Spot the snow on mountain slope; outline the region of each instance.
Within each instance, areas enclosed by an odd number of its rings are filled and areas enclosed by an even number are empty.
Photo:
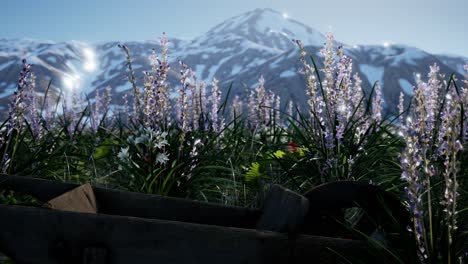
[[[449,66],[453,71],[461,75],[465,75],[466,74],[466,70],[464,69],[465,65],[468,65],[468,58],[460,56],[450,55],[434,55],[445,64]]]
[[[387,46],[379,45],[357,45],[352,47],[348,46],[346,48],[346,53],[352,56],[358,56],[366,60],[360,62],[367,63],[365,62],[374,63],[390,63],[391,66],[397,66],[403,64],[413,65],[417,65],[418,61],[419,60],[430,55],[430,54],[424,51],[417,48],[405,45],[397,44],[399,45],[391,45]]]
[[[33,65],[32,69],[36,76],[37,90],[43,93],[51,80],[52,92],[57,95],[61,91],[68,95],[74,92],[88,96],[93,98],[95,89],[103,90],[109,85],[116,91],[125,91],[131,87],[127,79],[125,54],[118,46],[118,42],[107,42],[92,44],[75,41],[56,43],[49,41],[33,40],[1,39],[0,44],[0,102],[5,103],[16,87],[16,83],[23,58]],[[161,53],[159,41],[126,42],[131,49],[136,75],[141,78],[143,70],[149,69],[149,63],[148,56],[155,47]],[[171,39],[169,47],[176,50],[181,50],[180,45],[184,42],[177,39]]]
[[[255,69],[255,67],[263,63],[269,58],[282,53],[267,47],[264,47],[250,41],[231,34],[225,43],[213,43],[213,45],[206,48],[201,48],[197,53],[196,49],[191,49],[186,53],[180,56],[179,59],[189,65],[193,65],[194,68],[202,64],[207,66],[202,69],[199,66],[200,71],[198,77],[202,80],[207,81],[211,81],[213,77],[220,79],[228,79],[245,71]]]
[[[397,80],[399,81],[400,86],[404,93],[411,96],[414,95],[414,87],[408,80],[399,78],[401,79]]]
[[[366,77],[369,83],[373,83],[377,81],[379,81],[380,86],[383,87],[384,83],[383,79],[384,73],[385,70],[383,66],[380,66],[380,67],[368,64],[360,64],[359,67],[361,73],[363,73],[364,77]]]
[[[270,58],[281,54],[296,47],[291,39],[302,39],[306,44],[320,46],[325,42],[325,37],[315,30],[291,19],[284,18],[282,14],[271,9],[255,9],[255,10],[233,17],[215,26],[206,33],[190,42],[182,51],[177,53],[177,58],[194,67],[200,79],[209,82],[214,77],[221,80],[236,80],[237,75],[247,72],[256,71],[255,68],[264,63]]]
[[[402,64],[403,63],[415,65],[417,64],[417,60],[423,59],[425,57],[429,55],[429,54],[419,49],[412,47],[404,45],[392,45],[391,48],[397,52],[390,58],[392,61],[391,65],[393,66],[397,66]]]
[[[130,50],[132,62],[132,66],[137,79],[137,84],[142,86],[143,71],[151,69],[149,57],[153,49],[160,55],[162,51],[159,40],[150,40],[148,41],[136,41],[123,43],[113,42],[107,42],[96,44],[95,48],[97,56],[98,66],[101,70],[96,72],[89,84],[92,88],[104,91],[104,88],[111,87],[114,93],[115,98],[121,98],[120,93],[128,92],[132,86],[128,80],[127,63],[126,53],[117,45],[121,44],[126,45]],[[186,46],[187,41],[171,38],[168,45],[170,51],[169,56],[170,61],[177,62],[180,51]],[[175,82],[174,71],[170,71],[169,78]],[[92,93],[90,96],[94,96]]]
[[[357,48],[349,46],[345,46],[345,53],[353,59],[353,72],[358,73],[363,81],[363,87],[368,95],[375,81],[379,81],[382,88],[387,110],[392,111],[397,109],[400,92],[404,92],[406,102],[409,102],[409,98],[412,94],[412,86],[416,85],[415,75],[420,74],[425,78],[430,66],[436,63],[439,65],[441,72],[449,75],[453,70],[435,56],[416,48],[402,45],[395,45],[395,47],[369,46],[362,46]],[[306,107],[305,84],[303,77],[298,73],[302,66],[299,61],[299,51],[295,49],[273,57],[257,68],[257,71],[246,72],[241,76],[243,83],[253,85],[257,82],[258,76],[263,75],[266,81],[266,86],[272,89],[283,97],[283,102],[290,100],[296,102],[303,107]],[[305,46],[307,53],[313,56],[319,69],[323,67],[322,62],[323,58],[319,55],[320,47],[310,46]],[[459,79],[464,78],[459,73],[455,76]],[[234,86],[234,91],[237,91]]]
[[[9,40],[3,38],[0,42],[0,75],[1,77],[0,90],[5,91],[12,88],[12,84],[16,83],[20,69],[22,58],[26,59],[28,63],[33,64],[33,71],[36,75],[36,80],[39,92],[43,92],[50,80],[54,80],[52,86],[54,92],[58,93],[59,89],[66,91],[83,88],[88,79],[96,69],[95,55],[92,46],[83,42],[73,41],[57,43],[49,41],[37,41],[28,39],[24,40],[13,39]],[[4,92],[0,95],[0,99],[10,95]],[[86,86],[91,90],[94,88]]]
[[[265,9],[257,9],[231,18],[215,26],[202,36],[194,41],[200,44],[200,46],[207,45],[211,42],[221,42],[225,40],[226,36],[235,35],[256,44],[273,49],[272,51],[283,52],[296,47],[291,39],[301,39],[305,45],[322,46],[326,40],[324,35],[310,27],[292,19],[285,17],[280,12],[267,8]]]
[[[0,47],[0,104],[7,105],[13,93],[16,89],[16,83],[22,66],[20,61],[24,58],[28,63],[32,64],[32,71],[36,77],[36,90],[39,95],[43,95],[49,84],[51,84],[48,96],[54,102],[61,92],[66,95],[74,91],[85,94],[95,89],[88,85],[89,80],[97,69],[92,45],[81,42],[73,41],[59,43],[29,40],[23,40],[18,42],[18,46],[16,40],[2,40]],[[9,61],[3,64],[4,59]]]

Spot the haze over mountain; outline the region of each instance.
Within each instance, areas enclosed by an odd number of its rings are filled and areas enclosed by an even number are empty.
[[[325,41],[325,35],[272,9],[255,9],[255,10],[230,18],[210,29],[204,34],[192,40],[186,40],[174,38],[169,39],[169,59],[171,63],[169,78],[172,87],[179,85],[178,76],[178,60],[182,60],[195,71],[199,79],[209,83],[214,77],[220,80],[221,87],[225,91],[233,81],[232,94],[245,95],[245,87],[251,87],[257,84],[258,79],[262,74],[266,81],[266,87],[282,97],[283,102],[292,100],[302,106],[306,104],[304,77],[298,73],[301,66],[299,59],[299,50],[291,39],[300,39],[321,67],[321,59],[319,52]],[[33,64],[33,71],[37,77],[37,90],[44,92],[49,82],[56,94],[61,90],[65,92],[76,91],[93,97],[95,88],[103,91],[107,86],[112,87],[114,102],[118,102],[131,86],[127,79],[126,62],[125,55],[116,42],[88,43],[76,41],[60,42],[20,39],[0,39],[0,110],[7,111],[7,103],[16,86],[22,58]],[[450,75],[453,71],[460,80],[465,74],[463,65],[468,64],[468,57],[431,54],[417,48],[404,45],[365,45],[351,46],[339,42],[335,44],[344,46],[345,53],[353,59],[353,70],[359,73],[363,81],[364,88],[368,91],[375,81],[379,81],[383,87],[384,99],[389,110],[394,110],[401,90],[410,97],[415,80],[415,74],[420,74],[424,79],[430,65],[437,63],[443,73]],[[151,69],[148,57],[154,48],[159,54],[162,49],[158,40],[153,41],[131,42],[125,43],[131,50],[134,70],[138,78],[138,85],[142,84],[142,71]]]

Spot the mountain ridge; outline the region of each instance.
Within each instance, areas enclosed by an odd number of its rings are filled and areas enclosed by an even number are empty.
[[[292,100],[305,107],[305,82],[298,72],[301,68],[298,49],[292,39],[301,39],[309,54],[317,58],[326,36],[314,29],[294,20],[285,17],[280,13],[271,9],[257,9],[232,17],[212,27],[205,33],[191,40],[185,40],[174,38],[169,39],[169,58],[172,69],[168,81],[173,86],[178,86],[178,60],[182,60],[195,71],[199,79],[209,83],[214,77],[220,80],[221,89],[226,89],[233,82],[232,95],[245,96],[245,85],[249,87],[256,84],[262,74],[265,78],[267,88],[282,96],[284,101]],[[21,59],[25,57],[36,66],[32,69],[38,77],[38,88],[43,91],[51,79],[55,90],[66,90],[80,89],[88,96],[92,98],[96,89],[105,89],[108,85],[113,89],[115,101],[119,99],[131,86],[127,79],[125,54],[116,45],[120,42],[113,41],[109,42],[89,43],[77,41],[61,42],[15,39],[11,40],[0,39],[0,102],[5,106],[13,90],[19,73]],[[436,62],[444,73],[456,72],[458,78],[463,78],[463,65],[468,63],[468,58],[460,56],[437,55],[405,44],[379,45],[348,45],[337,41],[335,45],[343,45],[346,54],[353,59],[353,70],[362,76],[364,89],[369,90],[375,80],[379,80],[383,85],[383,93],[389,109],[395,109],[400,90],[404,92],[407,96],[411,96],[411,86],[415,85],[414,73],[425,75],[431,65]],[[161,54],[161,44],[156,40],[125,42],[131,51],[134,69],[140,82],[143,70],[150,70],[149,57],[152,49]],[[305,39],[300,38],[304,32],[312,32],[305,35]],[[293,27],[300,27],[296,32],[291,32]]]

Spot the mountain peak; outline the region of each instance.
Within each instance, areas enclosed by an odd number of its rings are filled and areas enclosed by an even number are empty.
[[[320,32],[295,20],[290,18],[286,15],[270,8],[258,8],[253,10],[230,18],[210,29],[202,38],[203,40],[212,39],[211,36],[235,35],[255,43],[275,49],[285,51],[294,48],[294,43],[290,40],[295,39],[300,39],[305,45],[322,46],[326,39]]]
[[[259,13],[263,13],[267,14],[270,13],[270,15],[283,15],[280,12],[275,10],[271,8],[257,8],[253,10],[245,13],[244,14],[254,13],[259,14]]]

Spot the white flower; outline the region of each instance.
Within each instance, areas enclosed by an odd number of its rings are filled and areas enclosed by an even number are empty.
[[[168,141],[166,140],[167,132],[164,132],[159,135],[157,135],[156,140],[156,142],[154,144],[154,148],[161,149],[165,146],[168,145]]]
[[[169,159],[168,160],[168,155],[165,153],[158,153],[156,157],[156,162],[160,163],[161,164],[165,164]]]
[[[130,157],[129,151],[129,147],[128,146],[125,148],[121,148],[121,151],[117,154],[119,155],[117,155],[120,160],[124,161],[128,161]]]

